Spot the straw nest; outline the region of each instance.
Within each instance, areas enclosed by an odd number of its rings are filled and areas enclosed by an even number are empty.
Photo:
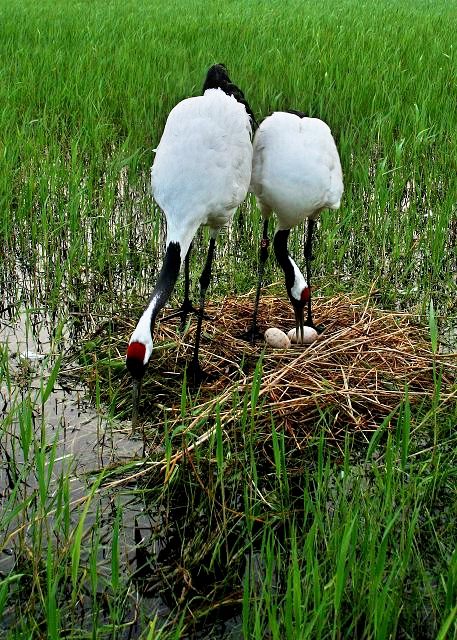
[[[369,298],[339,295],[331,298],[314,298],[314,320],[325,325],[325,330],[312,345],[293,345],[288,350],[274,351],[259,339],[254,347],[239,336],[249,328],[252,311],[252,296],[226,298],[218,303],[208,303],[206,311],[210,317],[204,324],[200,361],[209,378],[198,390],[189,388],[187,401],[183,404],[182,383],[185,364],[191,360],[196,323],[193,316],[185,333],[180,333],[177,320],[161,321],[156,326],[154,352],[144,380],[142,394],[142,413],[146,424],[160,429],[166,419],[168,431],[179,427],[194,434],[203,433],[212,427],[217,410],[224,428],[239,421],[243,413],[250,415],[255,407],[255,427],[271,433],[271,420],[283,427],[299,449],[324,424],[333,438],[339,440],[348,429],[366,438],[401,403],[407,386],[409,402],[430,404],[435,389],[434,378],[438,371],[441,376],[440,401],[455,400],[456,387],[457,354],[433,354],[427,331],[413,322],[410,315],[376,310]],[[88,381],[94,383],[96,367],[99,388],[103,389],[103,355],[110,355],[104,361],[118,360],[119,379],[114,379],[110,369],[110,387],[116,389],[118,410],[128,416],[131,388],[130,380],[121,365],[136,315],[125,321],[120,318],[111,320],[110,331],[101,328],[95,342],[97,353]],[[270,296],[262,298],[259,313],[260,328],[278,327],[286,331],[294,325],[289,301]]]

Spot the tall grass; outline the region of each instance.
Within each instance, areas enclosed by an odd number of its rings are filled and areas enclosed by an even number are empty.
[[[2,333],[0,348],[0,627],[5,638],[182,638],[205,632],[209,637],[284,638],[453,638],[456,631],[457,565],[455,513],[456,409],[441,402],[439,369],[434,370],[435,394],[430,405],[411,407],[406,388],[403,403],[379,428],[365,448],[355,447],[348,436],[340,454],[317,435],[305,452],[288,452],[282,425],[271,422],[271,434],[257,432],[262,361],[258,362],[253,384],[245,397],[234,392],[232,403],[246,407],[238,423],[227,431],[217,410],[207,440],[176,464],[175,452],[197,442],[196,435],[165,431],[150,461],[135,460],[76,479],[76,460],[62,454],[63,424],[50,427],[46,414],[64,354],[85,322],[99,323],[148,295],[160,262],[164,223],[149,194],[149,169],[167,114],[179,99],[199,93],[208,64],[224,61],[260,119],[274,109],[297,108],[329,122],[341,153],[346,189],[341,210],[322,214],[314,267],[321,292],[375,288],[381,305],[413,308],[430,323],[432,346],[437,349],[440,324],[454,322],[456,286],[456,170],[457,88],[455,84],[457,9],[451,2],[404,2],[306,1],[173,0],[166,3],[111,0],[87,2],[13,0],[0,6],[0,307],[5,322],[25,310],[35,337],[47,327],[53,347],[35,374],[14,361]],[[247,292],[255,284],[259,215],[250,199],[237,214],[227,242],[219,242],[213,292]],[[207,243],[197,243],[191,268],[199,270]],[[302,230],[294,231],[290,249],[301,260]],[[185,377],[180,401],[183,414],[192,407]],[[280,279],[272,259],[265,278]],[[315,432],[323,432],[329,416],[323,414]]]
[[[444,2],[355,3],[350,0],[338,3],[282,2],[259,3],[215,2],[209,10],[204,3],[175,0],[165,6],[149,2],[34,3],[25,0],[2,5],[1,14],[2,103],[1,210],[0,232],[6,265],[13,269],[13,256],[18,256],[20,266],[31,278],[29,294],[58,307],[63,289],[74,310],[87,310],[88,291],[117,305],[127,299],[133,286],[142,297],[149,291],[156,270],[162,217],[153,207],[148,190],[148,170],[168,112],[178,100],[199,92],[206,68],[214,61],[224,60],[260,118],[275,109],[296,107],[327,121],[335,134],[342,159],[346,187],[342,210],[323,214],[315,271],[328,277],[322,286],[354,288],[376,281],[384,304],[416,304],[424,313],[431,293],[437,294],[440,311],[448,309],[449,296],[455,292],[455,135],[456,122],[455,51],[451,28],[457,20],[455,7]],[[221,290],[246,290],[253,286],[259,215],[248,210],[235,228],[244,269],[230,259],[224,260],[218,283]],[[296,232],[293,249],[300,256],[301,233]]]
[[[381,424],[366,447],[355,446],[348,434],[340,452],[326,445],[324,435],[333,418],[323,413],[307,450],[289,450],[282,426],[271,422],[269,433],[262,433],[255,425],[263,366],[260,359],[252,385],[241,398],[236,390],[232,402],[246,407],[238,422],[225,429],[217,406],[207,440],[198,446],[197,433],[164,432],[162,449],[148,461],[131,462],[89,475],[82,499],[74,497],[74,461],[57,468],[58,435],[47,429],[43,407],[46,383],[38,390],[26,387],[5,414],[0,435],[2,450],[8,454],[3,470],[4,486],[0,516],[0,546],[1,554],[0,601],[6,638],[38,637],[149,637],[191,637],[201,628],[212,637],[224,637],[223,620],[228,618],[233,638],[451,637],[456,630],[455,600],[457,585],[455,499],[456,468],[455,409],[445,409],[437,396],[433,413],[429,405],[410,407],[407,388],[402,405]],[[184,380],[181,410],[192,409]],[[7,360],[3,360],[2,387],[12,375]],[[176,452],[191,445],[192,453],[176,461]],[[55,369],[48,365],[41,376],[52,376]],[[435,411],[442,417],[435,428]],[[17,440],[14,425],[19,424]]]

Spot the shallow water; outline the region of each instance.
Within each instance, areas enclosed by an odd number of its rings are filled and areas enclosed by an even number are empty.
[[[55,458],[49,490],[50,496],[56,489],[61,475],[70,474],[70,502],[76,504],[72,510],[71,527],[75,526],[80,516],[77,502],[87,494],[90,479],[85,476],[142,456],[143,442],[130,438],[130,424],[120,423],[94,411],[84,400],[85,389],[64,389],[57,383],[44,406],[33,404],[33,419],[36,441],[41,441],[43,425],[47,444],[57,441]],[[45,321],[32,326],[23,311],[15,322],[12,318],[1,325],[0,344],[8,353],[10,385],[3,382],[0,388],[0,417],[4,422],[5,428],[0,437],[0,512],[13,490],[15,474],[24,472],[23,452],[18,441],[19,432],[18,413],[10,408],[39,393],[41,381],[49,375],[49,355],[52,350],[52,342]],[[98,569],[99,575],[108,578],[110,574],[110,545],[114,514],[120,507],[122,511],[121,573],[127,578],[137,570],[137,552],[138,538],[144,546],[153,527],[150,516],[145,512],[143,503],[126,492],[106,493],[102,491],[92,502],[86,520],[86,526],[90,527],[98,517],[100,538]],[[30,523],[22,521],[22,512],[4,533],[6,538],[12,533],[0,555],[0,576],[5,577],[15,568],[24,541],[17,544],[14,532],[24,526],[27,531]],[[32,463],[22,486],[23,494],[30,496],[39,488]],[[159,600],[150,600],[151,610],[160,611],[167,607]],[[12,609],[4,618],[3,625],[7,628],[15,615]],[[141,596],[138,592],[132,600],[132,612]]]
[[[55,348],[50,329],[53,325],[51,319],[19,307],[16,314],[10,313],[0,326],[0,349],[8,354],[8,372],[0,386],[0,415],[4,428],[0,433],[0,515],[17,483],[17,475],[25,472],[25,477],[21,485],[22,497],[35,496],[38,501],[39,485],[33,461],[25,461],[20,442],[19,416],[22,402],[32,401],[32,416],[36,447],[44,439],[49,446],[56,441],[56,452],[49,489],[50,497],[55,492],[62,477],[69,476],[71,512],[70,529],[75,528],[81,516],[81,511],[96,473],[138,460],[138,471],[143,469],[143,443],[140,435],[131,438],[129,421],[121,422],[95,410],[86,400],[84,387],[62,388],[58,380],[44,405],[33,400],[39,396],[43,382],[47,380],[55,360]],[[157,542],[161,526],[161,517],[142,496],[134,495],[135,484],[101,491],[92,501],[84,523],[85,531],[96,530],[100,541],[97,550],[98,596],[102,602],[111,579],[111,550],[114,520],[120,516],[119,554],[120,572],[123,584],[131,584],[123,611],[126,628],[117,638],[134,638],[144,627],[144,615],[152,617],[156,614],[164,621],[170,613],[168,605],[157,593],[157,588],[151,588],[149,577],[155,566],[160,553],[161,561],[167,563],[168,554],[176,553],[172,543],[170,551],[166,547],[166,541]],[[2,533],[0,559],[0,580],[23,567],[25,547],[33,548],[31,520],[37,516],[34,506],[29,512],[21,510],[19,514]],[[228,616],[213,632],[217,638],[240,638],[240,618]],[[92,625],[92,602],[87,594],[78,603],[75,618],[83,629],[90,630]],[[4,613],[0,629],[10,629],[18,613],[13,603]],[[110,623],[110,611],[100,611],[99,623]],[[87,567],[89,550],[82,544],[81,563]],[[205,631],[193,633],[194,638],[206,637]],[[52,524],[52,510],[47,520]],[[47,551],[43,548],[43,560]],[[71,334],[69,327],[63,329]]]

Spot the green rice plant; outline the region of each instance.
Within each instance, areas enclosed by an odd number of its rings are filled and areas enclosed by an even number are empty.
[[[275,637],[322,637],[326,628],[331,637],[360,635],[387,638],[398,626],[402,585],[405,580],[419,586],[423,578],[421,554],[417,550],[417,540],[421,530],[420,518],[423,513],[423,494],[421,476],[412,470],[406,482],[402,462],[403,449],[402,442],[389,437],[382,459],[369,463],[364,474],[358,476],[352,460],[339,480],[334,464],[327,462],[321,445],[317,442],[316,485],[313,493],[305,492],[304,512],[306,527],[302,530],[296,527],[292,529],[286,545],[276,546],[274,552],[266,551],[264,557],[276,557],[278,567],[285,567],[285,583],[284,604],[271,604],[271,594],[281,599],[281,590],[273,588],[269,578],[264,588],[262,598],[253,600],[246,597],[246,590],[252,582],[245,581],[245,595],[243,608],[245,635],[248,629],[258,628],[257,638],[268,630]],[[293,624],[293,616],[299,614],[293,602],[297,592],[308,614],[303,617],[299,631]],[[276,619],[267,623],[261,612],[267,610],[276,612]],[[291,554],[292,567],[283,557],[288,547]],[[254,617],[250,619],[248,601],[255,610]],[[388,493],[395,497],[397,507],[394,509]],[[332,517],[328,518],[329,498],[332,505]],[[280,584],[279,569],[274,582]],[[386,471],[388,476],[386,493],[385,481]],[[266,566],[264,576],[270,575]],[[294,580],[300,587],[292,587]],[[322,452],[319,463],[319,448]]]
[[[60,638],[60,611],[57,604],[57,596],[59,584],[59,576],[54,574],[54,562],[52,546],[48,544],[46,568],[47,582],[46,607],[47,629],[49,638],[53,640]]]
[[[96,492],[104,477],[104,472],[101,472],[93,484],[88,498],[85,502],[81,516],[75,529],[72,536],[71,565],[72,602],[73,606],[75,603],[78,591],[78,576],[81,551],[81,545],[84,533],[84,523],[92,500]]]
[[[20,581],[24,574],[16,574],[7,577],[1,581],[0,586],[0,616],[2,616],[5,608],[9,593],[9,589],[10,585]]]
[[[441,627],[437,636],[437,640],[445,640],[449,635],[451,628],[457,617],[457,604],[450,613],[446,619]],[[455,624],[454,627],[455,629]]]
[[[199,93],[208,64],[224,61],[260,119],[275,109],[297,108],[329,122],[340,150],[346,191],[340,211],[322,212],[313,267],[317,293],[372,291],[379,306],[405,310],[429,328],[432,348],[438,359],[442,334],[454,324],[457,268],[455,251],[456,127],[455,42],[457,15],[452,3],[418,1],[368,3],[290,0],[271,3],[173,0],[169,3],[103,2],[80,3],[13,1],[0,7],[0,255],[0,406],[5,403],[0,422],[0,541],[0,590],[0,630],[8,638],[113,637],[128,633],[130,599],[135,592],[136,634],[143,638],[180,638],[208,625],[214,638],[223,633],[214,621],[224,612],[240,613],[244,638],[454,637],[456,631],[455,428],[456,408],[444,400],[443,371],[433,363],[434,396],[415,406],[408,387],[399,406],[383,419],[365,447],[347,437],[340,452],[326,440],[333,416],[323,410],[315,422],[315,436],[299,454],[289,447],[289,434],[278,421],[261,428],[263,365],[258,360],[251,389],[234,392],[224,405],[216,400],[211,420],[198,419],[199,398],[184,380],[175,397],[183,424],[155,435],[149,460],[123,461],[103,473],[79,478],[88,485],[80,502],[74,496],[76,460],[60,455],[64,430],[57,420],[51,433],[47,416],[66,357],[88,327],[97,332],[106,322],[115,337],[119,315],[132,319],[150,293],[160,265],[165,232],[163,218],[150,196],[149,171],[168,112],[179,100]],[[218,240],[218,258],[212,290],[214,296],[246,294],[255,286],[261,218],[251,195],[235,215],[231,229]],[[120,482],[107,492],[115,501],[124,477],[126,494],[151,516],[151,542],[142,542],[150,573],[145,588],[169,601],[169,614],[159,615],[143,597],[124,560],[125,508],[117,505],[109,536],[105,537],[105,485]],[[110,417],[130,414],[117,389],[124,359],[117,345],[104,352],[96,337],[75,367],[89,365],[95,352],[95,407],[102,414],[108,391]],[[24,342],[32,344],[43,328],[50,334],[50,355],[35,370],[13,354],[3,332],[24,313]],[[282,277],[271,255],[264,276],[277,296],[284,296]],[[204,230],[195,244],[190,270],[200,271],[209,234]],[[291,233],[290,250],[300,265],[303,247],[302,228]],[[168,545],[170,564],[158,557],[156,544]],[[94,441],[102,442],[104,418],[99,418]],[[196,415],[192,432],[186,430],[184,417]],[[116,434],[122,425],[113,421],[105,425]],[[101,559],[112,542],[108,566]],[[160,348],[175,349],[177,340]]]
[[[19,426],[19,443],[24,456],[24,462],[29,462],[29,454],[33,438],[32,405],[30,398],[27,398],[22,401],[22,405],[19,412],[18,410]]]
[[[402,469],[406,471],[406,467],[410,443],[411,419],[411,409],[409,400],[408,389],[406,386],[405,391],[404,400],[400,410],[401,411],[398,419],[399,427],[401,424],[401,459]]]
[[[287,473],[286,452],[286,446],[283,430],[278,437],[273,417],[271,418],[272,434],[272,442],[276,476],[279,484],[278,492],[282,499],[284,499],[284,503],[283,510],[286,511],[289,503],[289,489]]]
[[[111,586],[114,593],[118,592],[120,584],[120,577],[119,554],[119,533],[120,523],[122,519],[122,510],[118,509],[114,523],[112,541],[111,570]]]

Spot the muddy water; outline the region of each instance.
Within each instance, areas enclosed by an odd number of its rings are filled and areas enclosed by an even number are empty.
[[[57,382],[44,407],[38,402],[33,405],[33,419],[36,442],[40,442],[43,425],[47,444],[57,442],[55,463],[53,467],[49,493],[53,493],[61,476],[70,474],[70,501],[75,502],[87,494],[91,479],[86,475],[126,462],[142,458],[143,445],[140,440],[130,438],[130,424],[118,422],[94,411],[84,400],[85,388],[62,389]],[[19,309],[16,318],[3,318],[0,328],[0,347],[8,358],[8,376],[3,375],[0,387],[0,418],[4,427],[0,432],[0,514],[13,490],[15,473],[24,471],[25,460],[18,439],[19,431],[18,412],[12,409],[28,399],[38,397],[43,379],[46,384],[52,365],[53,346],[46,317],[34,323],[24,309]],[[114,518],[120,507],[122,514],[120,544],[120,570],[127,580],[138,570],[138,542],[150,549],[148,542],[154,524],[144,510],[144,504],[127,492],[118,491],[108,495],[102,491],[92,502],[85,523],[85,529],[98,520],[97,528],[100,538],[98,568],[102,588],[110,579],[111,567],[111,544]],[[0,555],[0,579],[7,576],[15,567],[21,546],[13,533]],[[138,592],[132,594],[131,617],[135,616],[135,609],[141,600],[151,612],[168,613],[167,608],[160,599],[148,599]],[[37,491],[38,484],[32,464],[21,489],[28,497]],[[10,525],[9,534],[24,525],[22,512]],[[7,612],[0,624],[0,628],[8,628],[13,621],[13,611]],[[82,510],[75,505],[72,514],[72,527],[76,526]]]
[[[49,490],[50,496],[57,489],[59,478],[68,474],[70,478],[70,500],[74,505],[71,515],[71,528],[75,528],[81,516],[82,506],[77,501],[88,494],[94,473],[123,463],[137,460],[142,467],[143,441],[130,437],[131,422],[120,422],[94,410],[85,400],[85,388],[62,389],[58,381],[43,408],[39,402],[33,405],[35,440],[39,444],[44,424],[46,441],[50,445],[56,440],[56,458]],[[150,619],[156,614],[164,621],[171,612],[166,602],[159,597],[155,588],[151,595],[150,574],[159,555],[164,552],[163,544],[157,543],[157,531],[161,518],[141,498],[136,497],[131,487],[119,487],[115,490],[102,491],[92,501],[84,523],[85,531],[94,525],[100,540],[97,550],[98,596],[101,602],[111,580],[111,550],[114,523],[120,512],[119,557],[122,584],[129,585],[128,599],[123,611],[126,628],[115,637],[126,640],[137,637],[144,629],[144,616]],[[6,428],[0,430],[0,517],[13,489],[14,481],[13,469],[21,474],[26,464],[18,439],[19,432],[18,413],[10,409],[18,406],[22,399],[37,397],[43,380],[47,382],[52,364],[53,343],[50,333],[52,322],[43,315],[32,316],[19,308],[16,318],[3,319],[0,329],[0,350],[7,350],[10,386],[5,381],[0,384],[0,418]],[[29,514],[22,512],[2,535],[12,534],[0,554],[0,580],[7,577],[25,558],[19,556],[27,545],[32,549],[30,523],[24,520]],[[241,638],[241,619],[235,611],[233,616],[212,627],[213,638]],[[78,604],[76,619],[83,629],[90,631],[92,623],[92,603],[88,594]],[[38,494],[38,483],[32,464],[21,489],[24,495]],[[11,629],[15,623],[16,610],[11,606],[0,621],[0,637],[3,629]],[[88,566],[88,549],[91,545],[88,539],[81,547],[81,565]],[[101,610],[99,623],[110,624],[110,612]],[[19,540],[15,532],[22,527],[26,535]],[[191,637],[198,638],[207,637],[204,631],[196,632]],[[33,517],[35,512],[33,507],[30,513]],[[49,517],[52,526],[52,513]]]

